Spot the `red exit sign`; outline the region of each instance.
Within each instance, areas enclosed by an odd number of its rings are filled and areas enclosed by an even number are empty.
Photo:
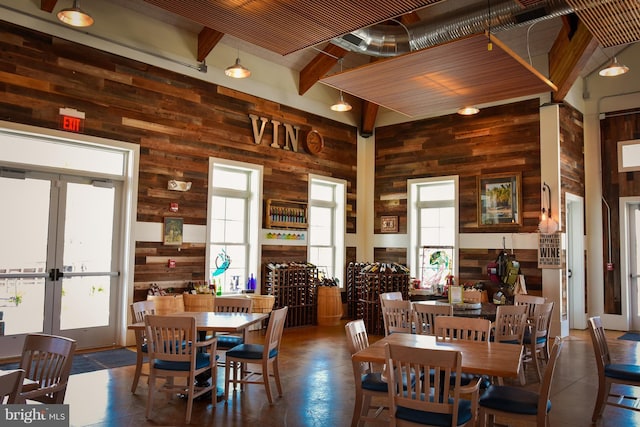
[[[67,108],[60,108],[60,128],[63,130],[73,132],[82,132],[84,123],[85,113],[73,109]]]

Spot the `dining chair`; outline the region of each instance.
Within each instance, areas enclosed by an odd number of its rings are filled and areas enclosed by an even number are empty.
[[[536,305],[546,303],[546,298],[540,296],[536,296],[528,294],[516,294],[514,297],[514,305],[523,305],[527,307],[527,315],[528,319],[533,319],[534,315],[534,312]]]
[[[412,302],[408,300],[387,300],[381,308],[385,333],[385,336],[394,333],[412,333],[413,329],[413,325]]]
[[[182,295],[184,307],[184,311],[191,312],[213,312],[215,305],[215,295],[211,293],[201,294],[195,294],[185,293]]]
[[[235,313],[252,313],[253,300],[249,298],[238,297],[215,298],[214,309],[215,312]],[[246,328],[240,334],[232,333],[216,333],[218,340],[217,348],[219,352],[223,353],[236,346],[246,342],[246,337],[247,331]],[[224,361],[221,357],[218,362],[219,364],[224,365]]]
[[[615,393],[611,393],[611,389],[612,385],[623,385],[627,386],[640,387],[640,365],[632,364],[615,364],[611,363],[611,359],[603,325],[599,316],[589,318],[589,329],[596,359],[598,375],[598,391],[592,417],[592,421],[595,423],[601,418],[605,405],[610,405],[616,407],[638,411],[638,405],[640,398],[629,394],[626,395],[619,392]],[[621,391],[622,387],[617,387],[617,391]],[[614,397],[616,400],[609,400],[609,397]],[[634,402],[630,404],[624,402]]]
[[[22,403],[26,400],[32,400],[44,403],[55,404],[63,404],[73,359],[77,344],[75,340],[60,336],[44,334],[28,334],[25,338],[19,367],[25,371],[25,378],[37,382],[37,388],[22,391],[17,399],[17,403]]]
[[[449,339],[462,340],[481,341],[486,342],[490,340],[491,332],[491,323],[488,319],[476,318],[471,318],[456,316],[437,316],[435,320],[435,336],[441,339]]]
[[[555,337],[554,343],[546,370],[538,392],[519,387],[499,385],[491,385],[482,395],[479,400],[479,410],[480,426],[493,426],[497,415],[501,423],[505,419],[518,423],[517,425],[524,423],[538,427],[546,427],[550,425],[548,415],[551,409],[550,392],[554,371],[563,346],[563,340],[559,337]]]
[[[391,300],[403,300],[403,296],[402,292],[398,291],[390,291],[392,292],[387,292],[379,294],[379,297],[381,305],[384,305],[385,302]]]
[[[388,397],[387,382],[382,379],[382,366],[376,367],[373,363],[352,361],[355,386],[355,402],[351,425],[352,427],[361,426],[368,422],[378,422],[382,421],[388,423],[388,417],[380,417],[383,411],[388,408],[388,401],[386,405],[372,405],[372,399],[387,401]],[[345,324],[345,328],[347,339],[347,343],[351,356],[359,351],[369,347],[369,341],[365,323],[363,319],[356,319]],[[369,412],[373,409],[375,409],[373,416],[369,416]]]
[[[13,370],[0,372],[0,404],[15,404],[21,392],[25,374],[24,369],[17,369]]]
[[[185,420],[186,425],[190,423],[193,404],[194,399],[207,393],[211,393],[211,405],[215,408],[217,397],[217,371],[215,359],[216,338],[198,340],[195,318],[190,316],[146,315],[144,318],[147,338],[149,359],[149,373],[148,396],[146,408],[146,418],[151,419],[154,397],[157,391],[162,391],[170,395],[174,393],[185,393],[187,400]],[[211,373],[211,381],[204,382],[200,381],[196,382],[196,376]],[[156,384],[158,377],[166,380],[160,385]],[[184,383],[174,381],[183,378]],[[187,341],[187,345],[182,344]]]
[[[437,350],[397,345],[386,343],[385,349],[388,383],[388,390],[390,409],[390,426],[414,426],[419,425],[442,426],[474,426],[476,421],[480,379],[466,386],[461,386],[461,374],[462,352],[447,350]],[[421,372],[431,372],[436,372],[436,375],[415,375],[414,381],[405,381],[406,376]],[[462,395],[470,397],[463,400]]]
[[[536,304],[530,327],[526,330],[523,340],[524,353],[523,356],[523,367],[528,363],[532,363],[535,367],[538,380],[542,382],[542,374],[540,362],[548,362],[549,358],[549,336],[551,319],[554,303],[552,302],[547,302],[540,304]]]
[[[139,328],[138,330],[134,330],[136,346],[136,365],[131,390],[132,394],[136,391],[140,376],[148,376],[148,370],[143,372],[144,359],[148,354],[148,345],[145,330]],[[144,322],[144,317],[149,314],[155,314],[155,302],[151,300],[143,300],[130,304],[130,310],[133,324],[134,323]]]
[[[272,310],[263,344],[244,343],[234,347],[225,353],[225,400],[228,400],[229,384],[233,384],[233,390],[235,391],[237,384],[263,384],[269,403],[273,403],[270,385],[270,376],[274,377],[279,396],[282,396],[282,389],[279,372],[279,362],[280,344],[286,318],[288,307]],[[261,372],[248,370],[248,364],[261,364]],[[271,364],[273,375],[268,371]]]
[[[453,305],[449,304],[431,304],[413,303],[413,309],[415,332],[416,334],[431,335],[435,335],[435,317],[444,315],[447,316],[453,316]]]
[[[496,312],[496,319],[493,324],[491,340],[495,342],[505,343],[523,346],[523,341],[525,333],[528,327],[528,318],[527,311],[528,307],[524,305],[498,305]],[[525,379],[524,370],[522,366],[523,362],[521,357],[520,364],[520,381],[521,385],[525,385]],[[502,384],[502,379],[500,378],[497,380]]]

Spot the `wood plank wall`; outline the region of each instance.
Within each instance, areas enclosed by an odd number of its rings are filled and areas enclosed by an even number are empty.
[[[632,172],[618,173],[617,141],[640,139],[640,114],[636,111],[621,111],[606,114],[605,118],[600,121],[602,166],[603,196],[610,207],[611,229],[611,235],[608,237],[607,226],[607,218],[609,214],[603,202],[603,249],[604,257],[603,261],[604,281],[604,313],[621,314],[621,306],[620,235],[619,208],[618,199],[622,197],[640,196],[640,172]],[[611,246],[612,261],[615,267],[613,271],[608,271],[605,266],[608,261],[609,241],[613,242]]]
[[[74,108],[86,113],[85,134],[138,144],[141,148],[137,221],[160,223],[167,216],[183,217],[185,224],[205,225],[207,214],[207,182],[209,156],[264,165],[263,197],[301,201],[307,201],[308,173],[347,180],[347,232],[356,233],[356,196],[357,128],[217,85],[6,23],[0,21],[0,120],[54,129],[58,128],[60,106]],[[136,243],[134,286],[141,297],[151,283],[176,289],[190,281],[205,280],[205,245],[187,242],[179,249],[164,246],[159,242],[140,242]],[[261,144],[255,145],[249,113],[299,127],[300,150],[294,152],[271,147],[273,124],[268,122]],[[290,246],[264,247],[263,258],[284,260],[306,258],[306,250]],[[315,129],[324,137],[325,149],[318,155],[309,155],[302,147],[302,140],[310,129]],[[169,179],[192,181],[192,189],[187,192],[173,192],[166,189]],[[174,214],[169,211],[170,201],[179,203],[180,211]],[[176,269],[167,269],[168,257],[176,259]],[[279,139],[282,146],[285,131],[281,126]]]
[[[539,101],[536,99],[484,109],[476,116],[463,117],[456,114],[384,127],[376,129],[375,180],[374,208],[375,212],[375,232],[380,233],[380,215],[399,215],[399,233],[407,233],[407,179],[455,175],[459,176],[459,204],[460,210],[459,233],[527,233],[536,232],[540,216],[540,194]],[[477,176],[504,172],[522,174],[522,208],[523,220],[521,226],[507,224],[489,228],[477,226]],[[460,247],[459,282],[487,280],[486,264],[495,260],[501,248],[472,249]],[[534,293],[541,293],[541,273],[537,266],[537,250],[523,249],[516,252],[517,259],[521,262],[521,269],[527,280],[527,288]],[[376,261],[406,263],[406,251],[399,251],[388,248],[375,248]]]

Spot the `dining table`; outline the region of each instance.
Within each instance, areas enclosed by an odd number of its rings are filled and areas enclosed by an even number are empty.
[[[496,318],[497,309],[497,305],[490,302],[481,302],[472,306],[468,304],[465,305],[461,304],[453,304],[453,316],[479,318],[484,318],[493,322]],[[441,299],[439,300],[427,300],[413,301],[412,304],[439,305],[450,305],[447,299]]]
[[[522,353],[522,346],[505,343],[471,341],[463,340],[452,340],[439,338],[435,336],[405,333],[394,333],[380,339],[369,346],[353,354],[352,358],[353,362],[369,362],[377,364],[382,364],[386,363],[384,347],[386,343],[411,347],[441,350],[460,351],[462,355],[462,372],[478,375],[487,375],[493,377],[497,377],[499,381],[503,378],[518,378],[520,371],[520,361]]]

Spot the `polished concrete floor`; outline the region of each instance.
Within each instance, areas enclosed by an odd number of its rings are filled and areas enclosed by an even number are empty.
[[[195,402],[191,425],[246,426],[283,426],[337,427],[350,425],[354,401],[353,376],[343,326],[304,327],[285,329],[281,351],[281,376],[285,395],[275,400],[273,405],[269,405],[262,385],[247,385],[245,391],[234,393],[227,404],[220,402],[213,408],[210,401]],[[71,376],[65,402],[70,404],[70,425],[75,426],[183,426],[186,402],[178,398],[167,399],[163,394],[157,394],[152,419],[145,419],[145,410],[147,387],[143,376],[136,394],[131,394],[130,390],[133,366]],[[595,359],[587,331],[572,331],[559,360],[552,388],[551,427],[572,427],[589,426],[597,385]],[[640,426],[640,413],[607,406],[599,426]],[[527,369],[527,387],[536,389],[538,385],[532,369]],[[261,337],[259,332],[251,332],[251,339],[259,341]],[[622,333],[609,331],[610,338],[614,340]],[[625,355],[640,360],[640,351],[633,355]],[[220,381],[224,371],[220,370]]]

